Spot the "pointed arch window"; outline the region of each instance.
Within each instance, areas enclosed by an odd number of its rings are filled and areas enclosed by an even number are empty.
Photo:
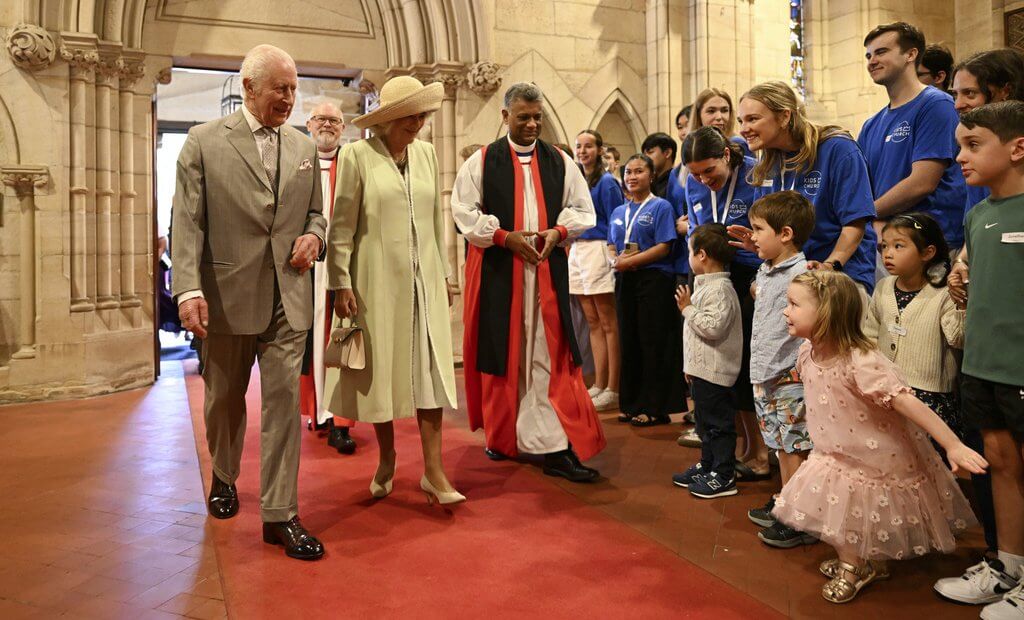
[[[804,25],[803,4],[802,0],[790,0],[790,69],[791,85],[802,97],[806,95],[806,87],[804,65]]]

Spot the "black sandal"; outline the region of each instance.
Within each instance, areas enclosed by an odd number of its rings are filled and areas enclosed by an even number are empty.
[[[767,471],[761,472],[756,471],[744,462],[737,462],[734,469],[737,481],[748,482],[767,480],[772,478],[771,468],[769,464]]]
[[[617,416],[617,420],[622,423],[631,423],[634,416],[625,413],[621,413]]]
[[[630,422],[631,425],[635,427],[647,427],[666,424],[669,424],[671,421],[669,416],[649,416],[651,415],[641,413],[634,417]]]

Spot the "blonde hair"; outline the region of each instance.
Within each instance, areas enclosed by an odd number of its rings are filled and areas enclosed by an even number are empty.
[[[702,91],[697,97],[694,102],[690,118],[690,131],[692,132],[703,126],[701,115],[703,108],[709,100],[715,97],[721,97],[726,101],[730,109],[729,116],[723,132],[727,138],[731,137],[735,135],[736,119],[736,109],[730,96],[726,91],[716,88],[709,88]]]
[[[818,304],[817,316],[811,337],[812,341],[823,342],[834,347],[838,352],[843,353],[856,349],[866,352],[873,350],[877,347],[864,333],[862,328],[863,302],[860,291],[852,279],[844,273],[822,270],[813,270],[801,274],[793,279],[792,283],[801,285],[807,288],[815,298]]]
[[[758,186],[777,175],[782,167],[797,174],[808,172],[813,168],[817,154],[818,145],[825,140],[838,136],[853,139],[847,131],[836,125],[821,126],[810,122],[806,115],[803,103],[792,88],[784,81],[770,81],[756,85],[741,96],[740,101],[747,98],[760,102],[770,110],[778,121],[785,112],[789,112],[789,120],[785,127],[790,136],[800,145],[796,156],[786,159],[782,150],[776,149],[762,149],[757,163],[750,173],[748,181],[751,185]]]

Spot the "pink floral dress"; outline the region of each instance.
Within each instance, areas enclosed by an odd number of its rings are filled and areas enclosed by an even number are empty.
[[[840,356],[821,366],[812,359],[810,342],[800,348],[797,369],[804,382],[807,426],[815,447],[806,462],[801,466],[777,498],[773,514],[786,525],[814,535],[832,546],[849,548],[865,559],[901,559],[921,556],[932,550],[948,553],[955,549],[954,536],[977,522],[952,473],[944,465],[922,429],[892,409],[892,398],[901,393],[913,393],[894,364],[877,351]]]

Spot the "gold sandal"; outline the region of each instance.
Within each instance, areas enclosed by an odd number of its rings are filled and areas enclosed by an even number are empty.
[[[822,561],[819,567],[821,574],[830,579],[834,579],[838,576],[840,571],[838,567],[840,561],[838,558]],[[875,580],[879,581],[887,579],[891,576],[888,570],[887,562],[883,560],[868,560],[874,567],[876,572],[876,576]]]
[[[822,596],[830,602],[838,604],[846,603],[854,599],[865,586],[878,579],[879,576],[874,566],[869,562],[860,567],[841,561],[837,561],[837,570],[842,571],[840,575],[832,579],[822,587]],[[856,581],[849,581],[846,577],[846,572],[855,575]]]

